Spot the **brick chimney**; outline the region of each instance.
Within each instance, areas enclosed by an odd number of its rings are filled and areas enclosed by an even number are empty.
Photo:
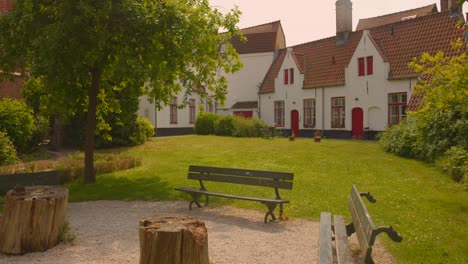
[[[350,0],[337,0],[335,4],[336,6],[336,41],[338,45],[345,43],[349,35],[352,31],[352,4]]]
[[[450,10],[452,14],[453,13],[458,13],[462,12],[462,9],[460,5],[459,6],[456,0],[441,0],[440,2],[440,6],[441,12]]]

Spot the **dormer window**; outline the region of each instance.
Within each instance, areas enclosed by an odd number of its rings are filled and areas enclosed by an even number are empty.
[[[369,57],[364,57],[358,58],[358,76],[374,75],[373,74],[373,56],[367,56]]]
[[[292,68],[288,69],[285,69],[284,72],[284,84],[286,85],[290,84],[294,84],[294,69]]]

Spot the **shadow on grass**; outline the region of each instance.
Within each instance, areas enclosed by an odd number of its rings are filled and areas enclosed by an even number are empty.
[[[133,177],[121,177],[110,174],[105,175],[99,175],[94,184],[84,184],[81,179],[68,184],[65,186],[69,189],[70,195],[69,202],[100,200],[178,200],[182,199],[182,196],[174,190],[172,185],[167,182],[163,181],[158,176],[146,177],[137,176]]]

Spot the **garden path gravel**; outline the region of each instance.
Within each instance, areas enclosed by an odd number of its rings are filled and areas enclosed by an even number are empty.
[[[160,201],[95,201],[91,202],[70,203],[68,207],[68,218],[76,239],[70,243],[61,244],[45,252],[31,253],[20,256],[7,256],[0,253],[0,264],[80,264],[84,263],[97,264],[139,263],[138,221],[143,217],[162,213],[166,214],[189,215],[205,221],[208,231],[208,239],[210,260],[215,264],[263,264],[288,263],[295,264],[316,263],[319,226],[318,222],[301,219],[295,219],[270,223],[263,223],[264,212],[253,210],[240,209],[228,206],[188,210],[188,202]],[[394,263],[392,256],[378,243],[374,250],[374,260],[378,263]]]

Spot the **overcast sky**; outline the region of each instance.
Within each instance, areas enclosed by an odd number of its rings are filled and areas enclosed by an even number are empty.
[[[335,4],[336,0],[235,0],[210,0],[211,5],[224,12],[232,8],[237,5],[242,12],[241,20],[239,26],[241,28],[262,24],[274,21],[280,20],[285,33],[287,46],[290,46],[332,36],[335,34]],[[440,0],[351,0],[353,4],[353,31],[356,27],[357,23],[360,18],[367,18],[425,6],[436,3],[440,12]],[[468,3],[465,3],[463,7],[464,13],[468,12]]]

